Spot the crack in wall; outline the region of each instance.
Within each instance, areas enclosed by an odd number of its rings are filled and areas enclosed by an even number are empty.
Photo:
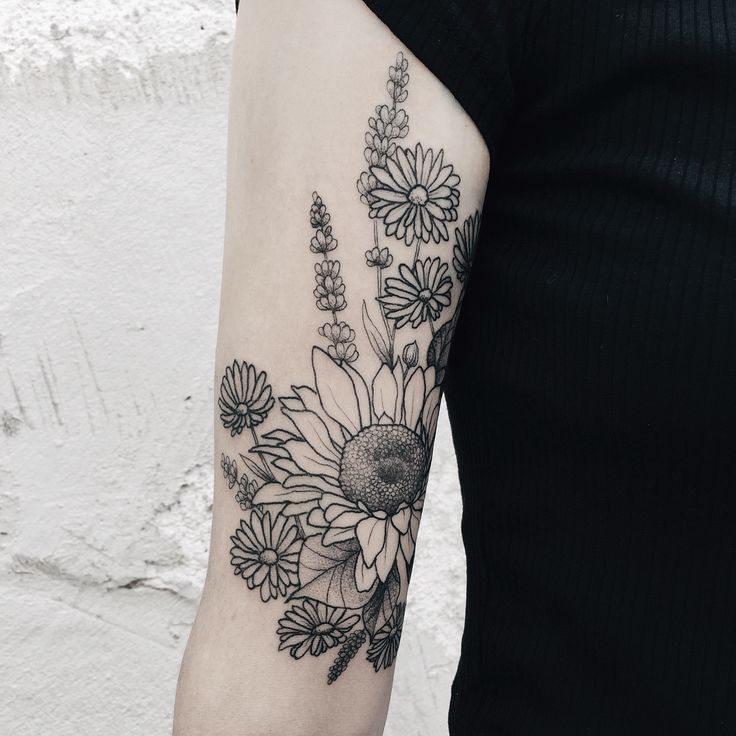
[[[20,419],[9,412],[8,410],[4,410],[0,416],[0,427],[4,435],[9,438],[16,436],[19,432],[22,423]]]
[[[194,603],[195,599],[183,594],[174,587],[161,582],[157,577],[116,577],[110,576],[103,579],[94,579],[87,575],[74,573],[64,569],[57,563],[52,560],[38,558],[26,555],[17,554],[12,556],[12,561],[8,573],[12,576],[20,577],[29,576],[36,578],[45,578],[66,584],[78,591],[85,590],[95,590],[103,595],[120,591],[134,591],[143,589],[169,595],[189,605]]]

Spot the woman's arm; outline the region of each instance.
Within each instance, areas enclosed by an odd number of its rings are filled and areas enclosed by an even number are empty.
[[[452,97],[359,0],[243,0],[235,44],[231,101],[227,220],[216,374],[215,452],[218,463],[208,579],[179,679],[175,736],[234,734],[373,735],[383,731],[439,407],[442,379],[457,311],[467,279],[488,172],[488,155],[480,135]]]

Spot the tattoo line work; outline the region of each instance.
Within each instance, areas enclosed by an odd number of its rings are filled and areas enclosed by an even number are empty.
[[[313,383],[292,386],[292,393],[279,398],[282,422],[266,433],[259,432],[276,403],[265,372],[244,361],[234,360],[221,378],[219,403],[222,427],[249,444],[238,460],[222,454],[221,471],[244,515],[231,537],[231,566],[263,602],[284,599],[291,605],[277,623],[278,645],[295,659],[335,651],[327,676],[328,685],[336,681],[363,647],[376,673],[393,665],[399,647],[407,593],[452,334],[469,273],[480,225],[477,211],[457,229],[451,259],[455,280],[443,255],[422,256],[422,248],[449,242],[448,224],[458,220],[460,178],[443,154],[417,142],[413,148],[399,145],[409,132],[409,117],[401,104],[408,98],[408,62],[400,51],[390,68],[387,89],[391,103],[378,105],[369,119],[364,156],[368,165],[357,180],[357,190],[373,222],[373,245],[365,254],[366,266],[376,272],[376,303],[362,303],[361,320],[368,343],[380,362],[378,371],[367,376],[357,368],[356,331],[341,316],[348,306],[340,261],[333,256],[338,246],[326,204],[314,191],[308,217],[313,233],[308,248],[316,255],[314,296],[317,309],[331,318],[316,329],[327,348],[312,347]],[[413,333],[427,323],[432,338],[423,357]],[[400,263],[388,277],[395,259],[406,260],[391,244],[399,241],[414,249],[409,263]],[[452,301],[454,280],[460,292],[450,319],[438,324]],[[410,338],[397,353],[397,333]],[[390,244],[380,245],[380,229]]]

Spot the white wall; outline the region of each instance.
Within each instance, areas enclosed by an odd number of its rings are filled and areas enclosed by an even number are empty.
[[[177,669],[204,575],[208,538],[212,470],[211,441],[212,370],[223,221],[226,100],[230,44],[234,19],[230,0],[0,0],[0,657],[0,733],[16,736],[164,736],[169,733]],[[464,566],[459,539],[459,494],[447,423],[441,426],[387,736],[436,736],[446,733],[446,711],[462,626]]]

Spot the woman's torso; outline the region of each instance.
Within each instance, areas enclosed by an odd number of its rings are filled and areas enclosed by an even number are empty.
[[[464,498],[464,533],[468,562],[467,624],[450,716],[453,734],[736,734],[736,460],[736,232],[734,180],[736,161],[736,4],[712,0],[586,2],[531,3],[518,38],[508,44],[514,104],[495,149],[481,240],[448,371],[447,392]]]

